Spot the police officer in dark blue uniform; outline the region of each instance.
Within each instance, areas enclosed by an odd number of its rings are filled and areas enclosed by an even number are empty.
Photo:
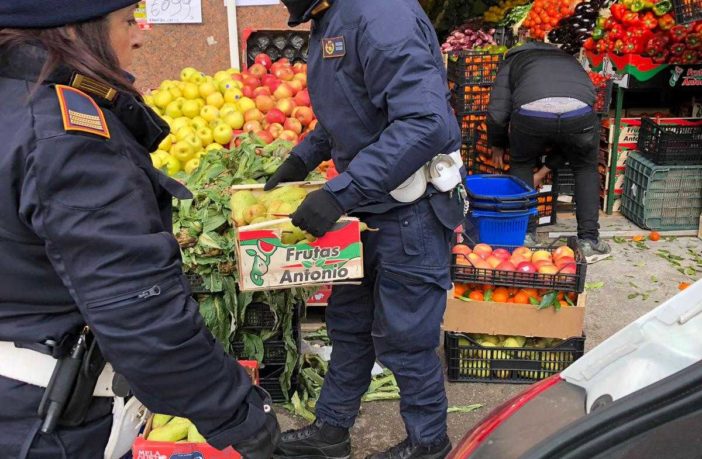
[[[408,439],[373,458],[444,458],[452,448],[446,432],[446,400],[442,369],[437,351],[447,291],[451,286],[449,270],[450,234],[463,218],[463,201],[457,190],[440,192],[430,184],[419,198],[405,203],[390,194],[436,155],[452,153],[460,147],[460,131],[448,101],[446,78],[435,30],[416,0],[359,1],[355,0],[282,0],[290,12],[290,26],[313,20],[308,61],[310,97],[319,121],[315,130],[298,146],[267,184],[268,189],[282,181],[303,180],[321,161],[332,158],[340,174],[320,190],[310,193],[292,217],[294,224],[316,236],[326,233],[343,213],[355,214],[378,232],[363,233],[365,276],[360,286],[335,286],[325,317],[333,344],[331,363],[316,410],[317,422],[300,430],[284,433],[275,455],[281,457],[350,457],[349,429],[355,421],[363,394],[368,388],[376,358],[395,373],[402,397],[400,407]]]
[[[113,423],[113,393],[126,391],[90,380],[101,360],[98,351],[127,382],[130,392],[152,411],[190,418],[212,446],[222,449],[232,445],[247,458],[269,458],[280,435],[267,393],[252,385],[245,370],[229,357],[206,329],[181,268],[179,247],[171,232],[171,199],[191,197],[186,188],[153,169],[149,155],[168,133],[168,127],[143,102],[123,69],[142,40],[134,19],[135,0],[4,0],[0,5],[0,207],[0,429],[0,458],[102,458]],[[80,361],[80,371],[67,378],[73,361]],[[46,404],[41,403],[47,385],[51,387]],[[49,380],[60,360],[56,380]]]

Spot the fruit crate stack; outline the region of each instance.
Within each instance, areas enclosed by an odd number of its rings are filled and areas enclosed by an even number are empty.
[[[673,124],[660,119],[653,119],[644,117],[641,121],[638,142],[638,151],[657,165],[697,165],[702,164],[702,120],[680,120]]]
[[[567,246],[534,248],[516,247],[495,249],[483,243],[471,247],[459,243],[453,250],[452,274],[454,287],[444,320],[444,345],[446,354],[448,380],[455,382],[530,383],[560,372],[583,355],[585,338],[583,334],[585,307],[585,295],[584,291],[587,263],[574,238],[569,238]]]
[[[654,230],[693,230],[698,228],[700,215],[702,214],[702,165],[688,165],[672,166],[658,165],[641,154],[634,152],[627,159],[625,169],[621,213],[642,228]]]
[[[238,359],[248,359],[254,357],[251,353],[256,350],[246,349],[245,339],[241,339],[242,334],[250,334],[263,337],[263,347],[262,358],[259,362],[260,366],[260,385],[270,393],[274,402],[279,403],[286,402],[297,387],[298,379],[298,367],[294,370],[290,379],[290,387],[286,394],[279,379],[285,374],[285,368],[291,351],[285,341],[283,331],[275,328],[279,327],[279,319],[273,309],[267,304],[260,302],[255,302],[248,305],[244,313],[244,319],[240,329],[242,333],[233,339],[231,355]],[[294,308],[292,320],[292,337],[295,343],[296,357],[301,354],[301,321],[300,316],[303,305],[299,304]]]
[[[449,52],[447,66],[448,83],[451,94],[451,104],[456,114],[461,131],[464,156],[464,163],[469,164],[474,157],[477,138],[477,129],[485,121],[491,92],[497,73],[498,67],[504,56],[481,51],[465,50]]]

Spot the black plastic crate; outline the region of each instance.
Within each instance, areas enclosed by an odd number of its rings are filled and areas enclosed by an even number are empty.
[[[445,332],[445,348],[447,364],[447,379],[452,382],[514,383],[521,384],[528,384],[561,372],[584,354],[585,337],[576,337],[570,338],[551,348],[529,348],[483,347],[470,336],[465,334],[449,332]]]
[[[451,104],[458,116],[475,115],[483,115],[487,113],[492,86],[491,84],[474,84],[472,85],[458,85],[453,87],[450,92],[451,93],[450,100]]]
[[[280,379],[285,370],[284,366],[268,366],[260,370],[259,385],[270,394],[274,403],[284,403],[288,401],[297,388],[299,380],[298,375],[299,375],[297,367],[292,376],[290,389],[287,393],[282,390]]]
[[[702,20],[702,0],[672,0],[677,24],[683,24],[690,23],[698,20]]]
[[[258,54],[264,53],[268,54],[273,62],[281,58],[286,58],[293,62],[307,62],[309,38],[309,31],[275,30],[257,30],[255,31],[247,31],[245,37],[247,66],[253,65]]]
[[[547,226],[557,224],[557,205],[558,193],[554,191],[552,185],[548,185],[546,186],[552,189],[540,192],[536,195],[537,201],[537,211],[538,213],[536,217],[537,221],[537,226]]]
[[[461,283],[484,284],[511,287],[545,289],[580,293],[584,292],[587,267],[587,261],[578,247],[576,238],[570,237],[567,244],[575,253],[576,274],[559,274],[527,273],[512,271],[503,271],[491,269],[477,268],[473,267],[468,260],[459,262],[468,264],[459,264],[456,257],[463,255],[453,255],[452,266],[452,279]],[[536,247],[529,249],[533,251],[540,250],[555,251],[558,247]],[[504,247],[511,252],[517,247]]]
[[[463,50],[465,51],[453,51],[448,53],[447,75],[449,80],[458,86],[489,84],[493,84],[495,80],[499,65],[503,59],[503,55],[491,54],[481,51]]]
[[[563,195],[574,196],[575,192],[575,179],[573,170],[567,165],[556,170],[557,189],[558,195]]]
[[[241,329],[245,331],[258,330],[271,330],[275,325],[275,317],[273,316],[271,324],[270,317],[264,313],[264,306],[270,311],[267,304],[262,303],[253,303],[247,307],[244,322]],[[260,363],[263,365],[285,365],[287,358],[287,350],[283,341],[282,332],[263,342],[264,350],[263,359]],[[300,316],[302,307],[299,303],[295,308],[294,315],[292,321],[293,335],[296,345],[298,354],[300,354],[301,348],[301,320]],[[235,337],[233,340],[231,354],[237,359],[249,359],[251,356],[244,354],[245,348],[244,343]],[[255,306],[252,310],[251,316],[248,315],[250,306]],[[247,322],[248,319],[253,322]],[[263,325],[271,325],[267,327]]]
[[[255,302],[248,305],[244,315],[244,319],[242,327],[249,330],[269,330],[274,328],[277,322],[276,314],[271,310],[268,304],[260,302]]]
[[[186,273],[186,277],[190,285],[193,294],[203,294],[218,293],[222,290],[214,291],[209,289],[205,286],[205,282],[203,278],[199,275],[194,273]]]
[[[659,120],[655,120],[648,118],[642,118],[639,134],[638,149],[643,155],[658,165],[689,165],[702,164],[702,121],[690,121],[682,125],[664,124]]]

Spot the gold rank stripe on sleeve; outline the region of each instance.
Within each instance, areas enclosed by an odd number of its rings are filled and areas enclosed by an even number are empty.
[[[89,133],[109,139],[110,133],[103,112],[89,95],[73,87],[62,85],[55,86],[60,106],[64,128],[67,132],[74,131]]]

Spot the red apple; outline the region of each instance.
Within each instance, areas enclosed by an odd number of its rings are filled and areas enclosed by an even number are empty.
[[[262,127],[260,121],[256,120],[246,122],[243,126],[243,131],[248,133],[249,132],[257,132],[262,130]]]
[[[246,97],[252,99],[255,97],[253,94],[255,87],[247,85],[243,85],[245,86],[242,89],[242,94]]]
[[[297,74],[305,74],[307,70],[307,65],[302,62],[296,62],[292,67],[294,72]]]
[[[553,256],[554,260],[556,260],[563,257],[567,257],[574,258],[575,256],[574,251],[569,247],[565,245],[560,247],[559,247],[554,251]]]
[[[517,270],[518,272],[527,273],[536,273],[537,271],[536,266],[530,262],[522,262],[517,265]]]
[[[300,80],[294,79],[287,82],[285,83],[288,85],[291,90],[293,94],[293,96],[295,95],[304,88],[303,84]]]
[[[297,142],[298,138],[298,135],[294,132],[289,130],[285,130],[279,135],[279,139],[286,140],[293,143]]]
[[[267,95],[260,95],[255,98],[256,107],[264,113],[266,113],[275,107],[275,101],[271,96]]]
[[[286,83],[281,83],[272,95],[278,100],[290,98],[294,96],[292,88]]]
[[[555,266],[551,264],[543,264],[538,268],[538,272],[542,274],[555,274],[558,272],[558,268]]]
[[[563,257],[557,258],[555,260],[555,264],[558,268],[562,268],[564,266],[571,264],[575,264],[575,259],[571,257],[565,256],[561,256]]]
[[[239,73],[240,74],[232,74],[231,77],[234,80],[241,82],[243,82],[243,75]]]
[[[504,261],[498,265],[496,269],[502,271],[516,271],[516,267],[512,262],[508,261]]]
[[[260,80],[254,76],[252,75],[248,75],[244,76],[243,81],[244,85],[246,85],[251,86],[255,88],[260,86]]]
[[[285,81],[289,81],[293,79],[294,75],[294,73],[291,67],[287,66],[284,66],[277,69],[272,73],[281,80]]]
[[[529,248],[525,247],[519,247],[513,251],[511,255],[517,255],[523,258],[528,261],[530,261],[532,257],[532,252]]]
[[[264,65],[256,63],[256,64],[252,65],[248,70],[249,74],[250,74],[256,77],[261,78],[262,76],[268,74],[267,69]]]
[[[487,244],[482,243],[478,243],[473,249],[473,253],[477,254],[479,256],[483,259],[487,259],[487,257],[491,255],[493,250],[491,246]]]
[[[292,99],[288,98],[286,99],[281,99],[276,102],[276,108],[282,112],[288,117],[291,116],[296,106]]]
[[[265,117],[266,121],[272,124],[276,123],[281,125],[281,128],[286,119],[286,117],[284,113],[276,108],[271,108],[267,113]]]
[[[272,123],[267,129],[267,130],[273,137],[273,138],[277,139],[282,132],[284,131],[284,127],[281,124],[277,123]]]
[[[264,53],[259,53],[255,58],[255,63],[258,64],[263,65],[266,69],[270,69],[272,65],[272,62],[271,57]]]
[[[577,267],[575,263],[569,263],[560,268],[559,273],[564,274],[576,274],[577,270]]]
[[[543,250],[537,250],[537,251],[533,253],[531,260],[532,262],[543,261],[545,260],[550,262],[552,258],[551,254],[549,251]]]
[[[307,87],[307,75],[304,73],[296,73],[294,77],[293,76],[293,81],[299,81],[302,85],[303,89]]]
[[[314,118],[314,114],[311,108],[303,106],[295,108],[292,114],[294,118],[299,120],[303,126],[307,126],[312,122]]]
[[[272,143],[274,139],[270,132],[263,130],[259,131],[254,134],[265,143],[268,144]]]
[[[298,120],[294,118],[287,118],[283,126],[284,126],[285,130],[289,130],[294,132],[298,134],[298,135],[302,133],[302,125],[299,120]]]
[[[296,94],[294,98],[294,101],[297,106],[304,106],[308,107],[312,104],[311,103],[308,91],[307,89],[303,89]]]
[[[501,259],[503,261],[509,260],[511,256],[511,255],[507,250],[502,248],[497,248],[499,249],[495,249],[492,253],[492,255],[497,257]]]
[[[271,96],[271,91],[269,87],[267,86],[262,86],[255,88],[253,92],[254,98],[255,98],[262,95],[269,96]]]
[[[313,121],[309,123],[308,128],[309,131],[313,131],[316,127],[317,123],[317,120],[315,119],[313,119]]]
[[[503,263],[503,260],[493,255],[491,255],[487,257],[485,261],[494,269],[498,267],[499,265]]]

